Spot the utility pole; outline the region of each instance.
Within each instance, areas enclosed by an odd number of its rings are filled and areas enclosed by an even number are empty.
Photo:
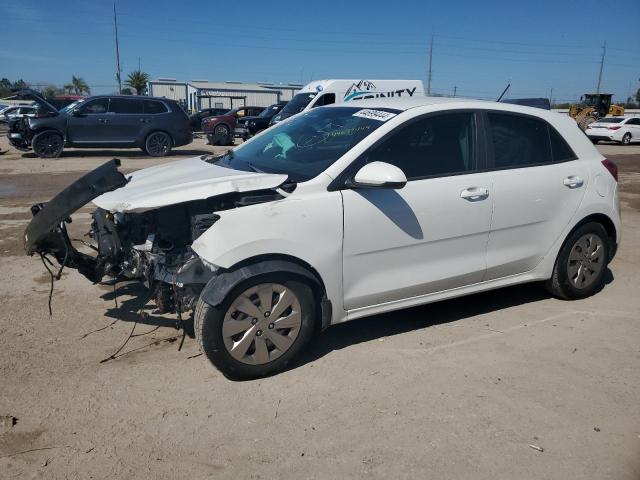
[[[601,60],[598,79],[597,87],[596,92],[598,95],[600,92],[601,83],[602,77],[603,67],[605,59],[606,49],[606,40],[603,45],[602,55]]]
[[[432,70],[432,65],[433,43],[433,35],[431,35],[429,54],[428,76],[427,89],[427,96],[431,96],[431,92]]]
[[[550,90],[549,101],[552,106],[553,100],[553,86]]]
[[[117,22],[116,7],[114,2],[113,10],[114,8],[114,19],[115,37],[116,59],[116,77],[118,82],[119,94],[122,94],[121,74],[120,59],[119,50],[118,35]]]
[[[456,97],[457,90],[457,86],[454,86],[453,95],[453,97]]]

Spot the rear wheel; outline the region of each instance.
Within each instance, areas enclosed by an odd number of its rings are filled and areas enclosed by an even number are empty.
[[[148,135],[145,144],[145,151],[150,155],[156,157],[160,157],[168,155],[171,151],[172,146],[172,142],[171,138],[167,133],[163,132],[153,132]]]
[[[304,348],[313,335],[316,312],[314,296],[309,286],[284,274],[261,275],[249,279],[231,291],[220,306],[213,307],[200,299],[196,308],[194,325],[196,336],[202,350],[210,361],[226,376],[233,379],[244,379],[264,377],[281,370]]]
[[[622,138],[622,142],[620,142],[624,145],[629,145],[631,142],[631,135],[628,131]]]
[[[604,284],[604,277],[609,259],[610,247],[607,232],[601,224],[596,222],[589,222],[579,227],[567,238],[558,255],[551,279],[547,281],[546,286],[550,293],[557,297],[565,299],[579,299],[588,297],[601,290]]]
[[[56,158],[60,156],[64,147],[64,141],[62,135],[56,132],[50,131],[45,131],[35,135],[32,140],[32,147],[35,154],[41,158]]]

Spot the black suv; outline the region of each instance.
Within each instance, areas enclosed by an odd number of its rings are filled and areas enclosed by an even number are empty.
[[[269,127],[271,119],[278,113],[279,113],[288,102],[282,101],[265,108],[258,116],[249,116],[238,119],[237,126],[234,132],[234,136],[239,137],[245,140],[254,135]]]
[[[189,144],[193,138],[188,116],[176,101],[161,98],[132,96],[92,96],[77,101],[58,111],[36,92],[30,90],[17,93],[19,97],[33,100],[39,105],[35,117],[17,119],[10,122],[8,135],[10,143],[15,147],[23,151],[31,149],[41,158],[54,158],[59,156],[65,147],[98,148],[141,148],[151,156],[166,156],[173,147]]]

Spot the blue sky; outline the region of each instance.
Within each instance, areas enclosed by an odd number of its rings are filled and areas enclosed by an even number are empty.
[[[548,96],[552,87],[555,100],[575,100],[582,93],[595,90],[603,41],[608,43],[601,91],[611,91],[619,102],[640,87],[640,0],[525,1],[382,1],[354,2],[281,0],[274,2],[240,1],[192,2],[187,0],[127,2],[120,0],[117,5],[123,77],[139,65],[153,77],[193,79],[288,82],[306,82],[316,78],[420,78],[426,81],[429,38],[434,35],[432,91],[451,94],[456,86],[458,95],[494,99],[510,80],[512,84],[510,96]],[[112,1],[0,0],[0,22],[4,34],[0,49],[0,77],[21,78],[33,84],[48,83],[63,85],[73,74],[83,76],[94,93],[112,92],[115,88]]]

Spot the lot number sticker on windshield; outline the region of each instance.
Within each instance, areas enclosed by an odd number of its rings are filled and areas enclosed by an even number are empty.
[[[360,117],[377,120],[383,122],[384,122],[396,116],[397,114],[379,110],[367,109],[362,109],[352,115],[355,116]]]

